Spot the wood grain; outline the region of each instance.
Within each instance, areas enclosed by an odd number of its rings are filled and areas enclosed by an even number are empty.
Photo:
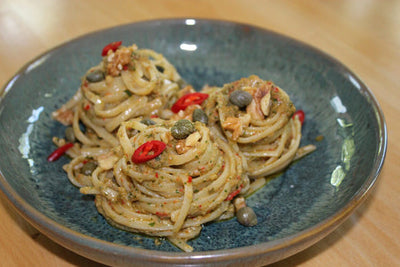
[[[95,0],[86,1],[72,0],[43,0],[39,1],[19,0],[1,0],[0,5],[0,84],[4,84],[27,62],[49,49],[89,32],[131,22],[159,18],[182,17],[213,18],[248,23],[279,32],[310,44],[335,57],[356,73],[370,88],[379,102],[385,114],[389,136],[389,142],[386,160],[378,182],[368,199],[350,218],[331,234],[313,246],[289,258],[272,265],[274,266],[400,266],[400,187],[399,183],[400,163],[400,122],[398,118],[400,97],[399,83],[400,69],[400,0],[341,0],[333,1],[281,0],[261,1],[251,0],[233,1],[221,0],[217,1],[209,0],[183,1],[175,0],[117,1]],[[58,245],[37,231],[12,209],[5,198],[0,197],[0,266],[98,266],[98,264],[82,257]]]

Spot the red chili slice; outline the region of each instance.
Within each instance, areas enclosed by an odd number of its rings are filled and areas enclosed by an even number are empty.
[[[157,157],[159,155],[164,151],[166,147],[166,143],[157,140],[153,140],[145,143],[138,147],[135,151],[131,158],[134,163],[142,163],[150,160]]]
[[[190,93],[185,95],[178,99],[175,103],[171,108],[171,110],[172,112],[177,113],[181,110],[185,110],[188,106],[197,104],[200,105],[204,100],[208,98],[209,95],[204,93],[200,93],[196,92],[197,93]]]
[[[115,41],[117,42],[113,42],[108,44],[103,48],[102,52],[102,56],[106,56],[107,55],[109,50],[116,51],[118,48],[122,43],[122,41]]]
[[[168,213],[164,212],[158,212],[158,211],[154,214],[161,218],[167,217],[170,215]]]
[[[225,199],[226,201],[230,201],[237,195],[241,192],[243,185],[239,185],[241,186],[236,190],[230,193],[226,199]]]
[[[302,125],[305,119],[305,114],[303,110],[298,110],[294,113],[293,118],[296,116],[297,116]]]
[[[66,143],[66,144],[58,148],[50,154],[47,158],[48,161],[51,162],[52,162],[60,158],[68,149],[72,148],[74,144],[72,143]]]

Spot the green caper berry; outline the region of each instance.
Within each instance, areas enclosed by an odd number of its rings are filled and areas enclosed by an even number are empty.
[[[94,70],[94,71],[89,73],[88,75],[87,73],[86,80],[92,83],[99,82],[105,79],[105,77],[103,71],[99,70]]]
[[[253,99],[251,94],[245,91],[241,90],[237,90],[233,92],[232,92],[229,97],[229,101],[233,104],[239,107],[239,108],[243,108],[250,104],[252,100]]]
[[[205,112],[201,109],[195,109],[193,112],[192,116],[193,120],[193,122],[198,121],[203,123],[206,124],[208,123],[208,118]]]
[[[140,122],[148,126],[153,125],[154,125],[157,123],[152,120],[147,118],[144,119],[143,118]]]
[[[71,127],[67,127],[65,130],[65,137],[68,142],[73,142],[75,141],[75,137],[73,128]]]
[[[186,119],[182,119],[178,121],[177,121],[171,129],[171,133],[174,138],[178,140],[183,139],[184,139],[189,136],[189,135],[195,131],[195,128],[192,122]]]
[[[257,218],[255,213],[252,208],[246,206],[239,209],[236,213],[236,215],[238,222],[245,226],[253,226],[257,224]]]
[[[92,174],[95,169],[97,168],[97,164],[95,162],[91,161],[84,164],[84,165],[81,169],[81,173],[88,176]]]

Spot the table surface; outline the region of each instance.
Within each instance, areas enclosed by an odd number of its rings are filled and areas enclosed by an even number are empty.
[[[144,1],[66,0],[42,0],[38,1],[24,0],[0,0],[0,85],[4,84],[27,62],[45,51],[71,39],[99,29],[143,20],[172,17],[188,17],[222,19],[252,24],[284,34],[313,45],[336,58],[347,66],[361,78],[373,92],[382,108],[386,119],[389,137],[386,161],[376,185],[366,201],[340,226],[324,239],[307,249],[291,257],[274,264],[272,266],[400,266],[400,184],[398,179],[400,171],[400,121],[395,114],[400,113],[400,92],[399,88],[400,66],[400,0],[367,0],[307,1],[275,0],[267,1],[245,0],[238,1],[218,0],[175,1],[148,0]],[[74,253],[56,244],[31,226],[1,196],[0,201],[0,257],[2,266],[97,266],[98,264]]]

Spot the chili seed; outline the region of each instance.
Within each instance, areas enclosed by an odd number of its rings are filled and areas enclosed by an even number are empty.
[[[193,112],[192,116],[193,120],[193,122],[198,121],[203,123],[206,124],[208,123],[208,118],[205,112],[201,109],[195,109]]]
[[[87,74],[86,79],[88,81],[92,83],[99,82],[105,79],[104,73],[100,70],[94,70],[94,71]]]
[[[239,107],[239,108],[243,108],[250,104],[252,100],[253,99],[251,94],[245,91],[241,90],[237,90],[233,92],[232,92],[229,97],[229,101],[233,104]]]
[[[186,119],[182,119],[182,120],[177,121],[171,129],[171,133],[174,138],[178,140],[183,139],[184,139],[189,136],[189,135],[195,131],[195,128],[192,122]]]

